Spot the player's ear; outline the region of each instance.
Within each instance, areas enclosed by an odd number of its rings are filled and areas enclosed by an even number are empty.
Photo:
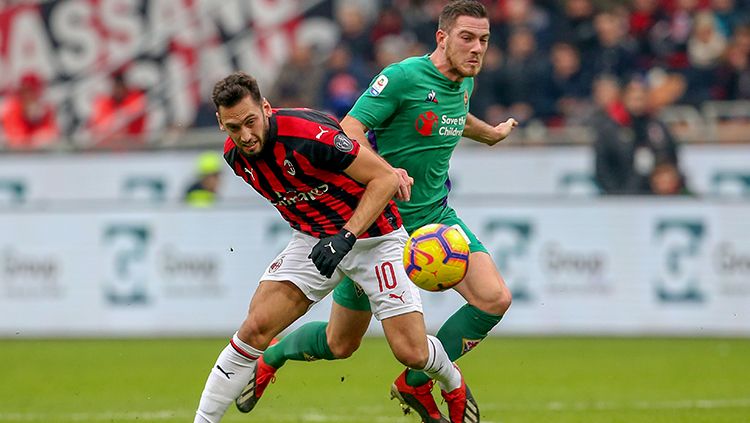
[[[272,110],[271,106],[267,99],[265,98],[263,98],[262,102],[262,106],[264,113],[265,111],[266,116],[268,116],[271,114]]]
[[[442,48],[441,49],[445,47],[445,41],[447,37],[448,34],[444,31],[442,29],[438,29],[436,33],[436,40],[438,48]]]
[[[222,122],[218,110],[215,114],[215,115],[217,119],[218,124],[221,131],[226,131],[226,130]]]

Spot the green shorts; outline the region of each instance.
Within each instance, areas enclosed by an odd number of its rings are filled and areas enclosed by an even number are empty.
[[[430,223],[441,223],[450,226],[459,225],[470,240],[469,248],[472,253],[477,252],[488,252],[484,245],[479,241],[475,235],[461,219],[457,215],[454,209],[447,206],[438,209],[431,215],[419,220],[415,225],[410,225],[405,223],[406,230],[411,233],[420,227]],[[356,283],[346,276],[336,287],[333,292],[333,300],[338,304],[348,309],[360,311],[370,311],[370,305],[369,300],[362,289],[355,284]]]

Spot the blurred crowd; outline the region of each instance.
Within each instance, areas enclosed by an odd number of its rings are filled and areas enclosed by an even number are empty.
[[[671,104],[697,105],[710,100],[750,99],[750,0],[634,0],[630,1],[576,0],[498,0],[485,2],[491,15],[491,41],[472,101],[472,113],[493,123],[501,122],[511,115],[524,124],[536,119],[548,126],[586,124],[598,107],[597,101],[609,93],[598,93],[600,86],[614,83],[621,87],[634,78],[643,80],[648,89],[649,105],[654,111]],[[427,53],[434,48],[437,18],[445,0],[393,0],[384,6],[370,19],[355,2],[337,9],[336,18],[341,28],[341,41],[325,63],[315,63],[316,54],[311,46],[297,45],[269,95],[275,104],[285,106],[303,105],[326,109],[338,116],[344,115],[374,74],[388,64],[409,56]]]
[[[699,105],[710,100],[750,99],[750,0],[485,0],[491,19],[491,43],[472,98],[472,113],[494,124],[512,115],[524,125],[535,121],[550,127],[587,124],[603,101],[611,101],[611,84],[620,87],[635,78],[645,81],[650,109],[657,110],[669,104]],[[447,0],[384,0],[378,8],[361,1],[337,2],[330,12],[340,29],[340,40],[331,52],[316,51],[320,47],[302,42],[292,46],[287,63],[282,68],[275,83],[264,91],[275,106],[302,106],[324,109],[339,117],[346,113],[374,75],[385,66],[409,56],[429,53],[434,47],[438,15]],[[0,107],[5,145],[12,149],[39,148],[59,137],[54,108],[45,102],[44,83],[33,75],[23,77],[15,95],[6,96]],[[93,139],[87,145],[116,147],[126,142],[143,144],[147,104],[144,94],[129,88],[123,70],[111,75],[111,94],[96,100],[86,135]],[[210,107],[205,107],[195,124],[212,124],[214,118]]]
[[[476,88],[471,101],[471,112],[494,125],[514,116],[523,126],[541,123],[546,127],[585,126],[594,130],[595,182],[601,193],[675,195],[690,194],[679,165],[678,143],[669,126],[657,118],[663,107],[682,103],[698,107],[708,101],[750,99],[750,0],[633,0],[629,1],[579,0],[499,0],[484,2],[490,12],[492,36],[481,74],[476,79]],[[356,4],[340,7],[335,15],[341,27],[341,41],[324,64],[315,63],[316,54],[311,46],[297,45],[268,96],[276,106],[304,106],[322,108],[341,118],[381,68],[406,57],[428,53],[434,48],[437,20],[445,0],[393,0],[369,19]]]
[[[601,191],[611,193],[687,192],[678,165],[677,142],[668,125],[658,120],[658,112],[668,105],[689,105],[698,107],[708,101],[750,100],[750,0],[484,0],[490,14],[492,36],[481,74],[476,79],[476,89],[471,100],[471,112],[494,125],[514,116],[524,128],[539,124],[546,128],[583,126],[595,130],[596,180]],[[378,8],[368,1],[335,2],[329,13],[340,29],[340,39],[331,51],[319,51],[320,46],[301,42],[291,46],[287,63],[282,67],[273,85],[263,89],[274,107],[313,107],[342,118],[379,70],[406,57],[425,54],[434,49],[438,16],[446,0],[383,0]],[[147,144],[147,94],[128,85],[125,67],[109,75],[110,91],[93,101],[91,118],[85,123],[88,146],[127,150]],[[1,132],[6,149],[29,150],[49,147],[62,137],[56,121],[56,110],[45,96],[45,83],[33,74],[22,76],[17,90],[0,101]],[[196,126],[215,124],[212,107],[202,107],[195,121]]]

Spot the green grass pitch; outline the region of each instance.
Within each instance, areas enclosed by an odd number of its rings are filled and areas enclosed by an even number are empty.
[[[568,338],[499,338],[488,339],[467,357],[459,361],[478,402],[484,423],[595,422],[652,423],[669,422],[750,422],[750,339]],[[190,422],[206,377],[219,351],[226,345],[227,339],[180,339],[172,340],[0,340],[0,422]],[[418,422],[416,415],[402,416],[396,402],[388,399],[389,385],[401,370],[382,339],[372,338],[348,361],[307,363],[290,362],[279,373],[255,411],[245,416],[231,407],[223,422]]]

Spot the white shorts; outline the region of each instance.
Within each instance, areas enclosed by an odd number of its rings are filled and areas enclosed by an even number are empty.
[[[379,320],[416,311],[422,313],[422,304],[418,288],[410,281],[403,267],[403,252],[408,236],[407,231],[402,227],[387,235],[357,240],[352,249],[343,259],[330,279],[323,276],[308,257],[313,247],[319,239],[295,230],[292,238],[286,247],[268,267],[260,281],[291,281],[313,302],[318,302],[331,292],[346,275],[359,285],[368,297],[373,315]]]

